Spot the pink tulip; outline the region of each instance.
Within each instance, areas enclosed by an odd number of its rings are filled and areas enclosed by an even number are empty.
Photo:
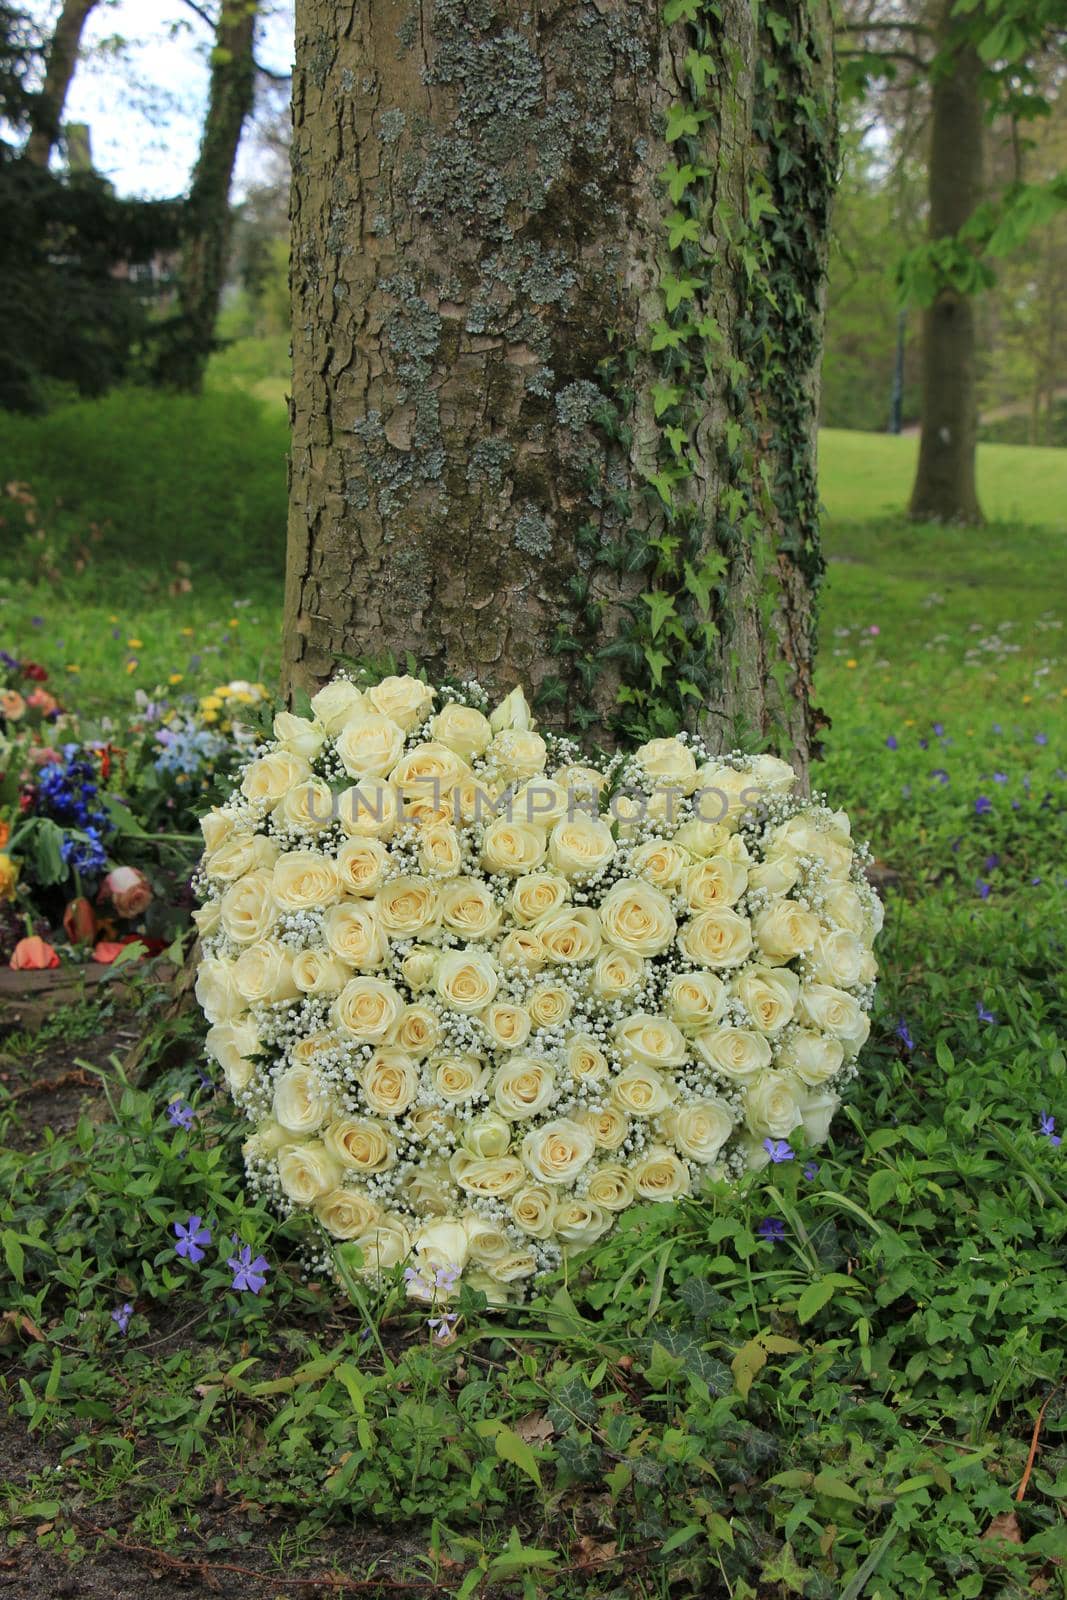
[[[60,965],[60,958],[54,949],[44,940],[38,936],[31,936],[17,942],[8,966],[16,970],[42,970],[55,968]]]

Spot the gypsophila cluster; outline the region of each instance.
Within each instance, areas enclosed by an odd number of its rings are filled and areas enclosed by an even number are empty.
[[[228,803],[203,818],[198,997],[211,1026],[206,1044],[254,1128],[244,1148],[251,1183],[286,1212],[299,1212],[348,1267],[370,1275],[405,1261],[408,1294],[437,1302],[462,1278],[499,1304],[520,1297],[532,1279],[598,1239],[634,1201],[667,1201],[766,1163],[781,1140],[820,1145],[868,1029],[876,967],[871,947],[883,916],[844,814],[797,795],[793,769],[773,756],[712,758],[696,738],[655,739],[632,754],[585,762],[574,742],[539,734],[519,688],[493,710],[478,684],[436,689],[414,677],[389,677],[366,691],[340,676],[311,699],[311,717],[280,713],[271,743],[255,748]]]

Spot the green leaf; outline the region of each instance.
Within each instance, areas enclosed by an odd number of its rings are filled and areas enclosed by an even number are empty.
[[[513,1430],[502,1423],[495,1432],[494,1447],[497,1455],[501,1460],[515,1465],[541,1489],[542,1483],[538,1463],[531,1447]]]
[[[894,1168],[876,1170],[868,1180],[868,1194],[870,1209],[875,1213],[883,1207],[895,1193],[899,1179],[899,1175]]]
[[[656,590],[643,593],[641,597],[651,613],[652,638],[656,637],[667,618],[674,616],[676,612],[674,596],[665,590]]]
[[[8,1269],[20,1286],[25,1283],[24,1269],[25,1257],[23,1248],[16,1233],[10,1229],[4,1229],[0,1240],[2,1244],[4,1256]]]
[[[832,1298],[834,1291],[833,1281],[823,1278],[811,1284],[804,1290],[799,1299],[797,1309],[798,1320],[802,1323],[808,1322]]]
[[[812,1487],[816,1493],[858,1504],[864,1504],[862,1497],[840,1476],[830,1471],[822,1471],[815,1475]]]

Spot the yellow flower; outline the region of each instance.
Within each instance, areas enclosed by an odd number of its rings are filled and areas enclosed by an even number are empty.
[[[915,725],[915,719],[908,718],[904,720],[904,725],[910,727]]]
[[[223,703],[222,698],[216,693],[200,697],[199,703],[201,708],[205,713],[212,712],[217,712],[221,707]]]
[[[137,659],[130,659],[125,663],[125,669],[128,676],[137,670],[138,664]]]
[[[140,639],[131,637],[127,641],[128,647],[132,649],[139,649],[143,647],[143,643]]]
[[[168,680],[169,684],[176,685],[183,681],[183,674],[179,673],[173,673],[169,675]]]
[[[66,666],[66,671],[69,673],[80,673],[80,666],[69,662]]]
[[[13,896],[18,874],[18,865],[6,854],[0,852],[0,902]]]
[[[213,710],[203,712],[202,719],[205,723],[212,723],[218,720],[218,713]]]
[[[190,627],[185,627],[180,630],[182,635],[186,637],[190,637],[194,636],[195,630]]]
[[[239,624],[239,618],[234,617],[229,620],[227,626],[232,627],[237,627]]]
[[[849,669],[854,669],[858,666],[857,660],[853,658],[846,661],[846,667]]]
[[[1022,696],[1022,704],[1028,704],[1032,703],[1032,696],[1028,694]]]

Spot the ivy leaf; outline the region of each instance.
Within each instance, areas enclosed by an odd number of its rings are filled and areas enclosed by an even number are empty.
[[[663,13],[664,21],[670,25],[681,19],[691,22],[696,21],[700,14],[703,6],[703,0],[667,0]]]
[[[692,50],[686,55],[685,64],[692,79],[696,97],[703,99],[706,91],[707,78],[717,76],[717,64],[714,57]]]
[[[701,123],[707,118],[708,113],[695,111],[688,105],[678,103],[672,105],[668,113],[666,136],[667,143],[672,143],[683,137],[699,135]]]
[[[651,393],[653,403],[654,415],[657,420],[669,409],[680,402],[684,397],[685,391],[679,386],[657,382],[652,385]]]
[[[644,657],[652,676],[654,686],[658,688],[662,686],[662,678],[664,670],[670,665],[670,658],[665,653],[646,648],[644,652]]]
[[[668,230],[668,245],[671,250],[676,250],[683,241],[699,242],[699,222],[695,217],[687,216],[678,211],[674,211],[667,220]]]
[[[673,203],[677,205],[688,188],[699,179],[709,176],[710,169],[702,165],[698,166],[688,163],[681,165],[670,163],[660,175],[661,180],[667,183],[669,195]]]
[[[641,598],[649,608],[651,614],[652,636],[654,640],[667,618],[675,616],[675,603],[673,595],[663,590],[657,590],[644,593]]]

